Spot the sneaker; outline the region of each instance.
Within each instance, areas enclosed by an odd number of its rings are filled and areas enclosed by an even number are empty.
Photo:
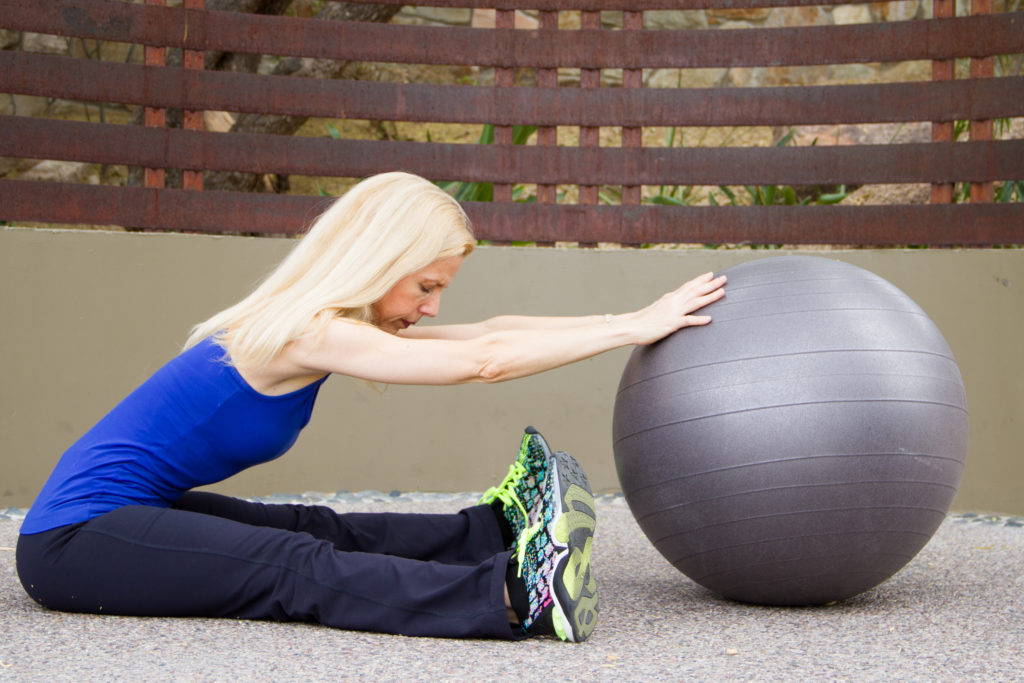
[[[588,638],[596,626],[598,607],[597,587],[590,562],[596,516],[593,496],[585,472],[569,454],[559,451],[550,456],[548,479],[538,529],[525,544],[520,546],[515,560],[528,597],[528,614],[520,620],[522,628],[528,635],[553,635],[565,641],[579,642]]]
[[[511,540],[506,549],[510,550],[526,543],[539,527],[529,520],[538,519],[548,472],[548,465],[551,453],[547,443],[538,431],[532,427],[526,427],[516,461],[510,466],[509,473],[500,484],[487,490],[479,501],[479,505],[490,505],[503,517],[511,531]]]

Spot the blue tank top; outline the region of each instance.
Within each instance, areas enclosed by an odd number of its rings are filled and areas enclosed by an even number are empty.
[[[21,534],[32,534],[87,520],[126,505],[171,506],[186,490],[223,480],[248,467],[274,459],[289,450],[308,421],[323,378],[295,392],[279,396],[258,394],[225,359],[225,350],[208,338],[174,358],[131,394],[65,452],[28,513],[21,528]]]

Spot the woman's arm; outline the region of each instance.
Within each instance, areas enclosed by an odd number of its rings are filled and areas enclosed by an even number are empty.
[[[498,382],[535,374],[596,355],[626,345],[651,343],[685,326],[707,324],[711,318],[691,313],[723,296],[724,277],[715,278],[709,273],[689,282],[640,311],[613,317],[607,323],[604,316],[587,316],[579,318],[534,318],[528,327],[500,329],[465,338],[411,338],[388,334],[372,326],[340,319],[332,322],[321,340],[305,339],[290,344],[280,360],[292,366],[296,375],[324,372],[337,373],[377,382],[401,384],[457,384],[471,382]]]
[[[479,337],[489,333],[512,330],[549,330],[574,328],[605,321],[605,315],[580,316],[537,316],[503,315],[483,321],[465,324],[433,325],[411,327],[399,332],[399,336],[414,339],[470,339]]]

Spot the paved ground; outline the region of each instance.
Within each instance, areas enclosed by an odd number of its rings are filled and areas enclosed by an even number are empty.
[[[594,559],[601,585],[601,623],[589,641],[576,645],[537,639],[519,643],[408,638],[342,631],[311,625],[202,619],[131,618],[64,614],[42,610],[27,598],[15,577],[13,548],[19,524],[15,516],[0,520],[0,680],[9,681],[438,680],[651,680],[1024,681],[1024,519],[952,516],[911,564],[878,588],[833,607],[805,609],[762,608],[720,600],[689,581],[662,559],[640,532],[621,498],[601,498]],[[357,495],[328,501],[342,510],[447,511],[473,501],[472,496]]]

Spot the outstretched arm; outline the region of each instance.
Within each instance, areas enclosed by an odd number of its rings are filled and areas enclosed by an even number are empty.
[[[400,331],[399,336],[412,339],[473,339],[489,333],[514,330],[551,330],[581,327],[605,321],[605,315],[579,316],[537,316],[503,315],[480,322],[461,324],[416,326]]]
[[[505,327],[491,331],[471,326],[445,326],[451,329],[480,333],[436,338],[407,337],[388,334],[372,326],[339,319],[332,322],[322,340],[302,339],[290,345],[281,360],[292,365],[296,375],[323,372],[337,373],[377,382],[403,384],[457,384],[471,382],[498,382],[531,375],[590,357],[621,346],[651,343],[685,326],[707,324],[711,318],[692,313],[723,296],[725,279],[708,273],[663,296],[651,305],[636,312],[614,316],[607,323],[604,316],[587,316],[579,318],[504,318]]]

